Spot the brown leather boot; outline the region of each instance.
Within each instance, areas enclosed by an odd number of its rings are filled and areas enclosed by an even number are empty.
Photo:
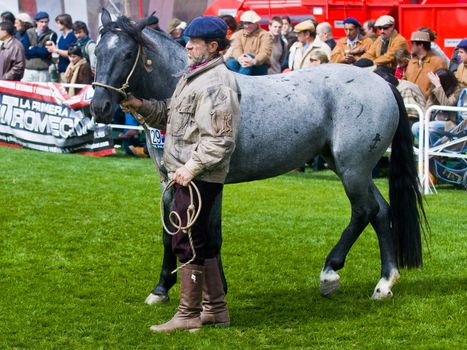
[[[201,303],[204,277],[204,266],[190,264],[180,269],[180,281],[181,285],[180,290],[180,303],[177,312],[171,320],[164,324],[151,326],[150,329],[153,332],[169,332],[181,329],[193,331],[199,330],[202,326],[200,315],[202,308]]]
[[[215,258],[205,260],[205,276],[203,288],[203,310],[201,314],[201,320],[203,325],[211,325],[215,327],[226,327],[230,325],[230,320],[228,311],[226,306],[225,295],[219,269],[217,259]]]

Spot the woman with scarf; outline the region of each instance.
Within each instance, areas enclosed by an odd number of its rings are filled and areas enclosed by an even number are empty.
[[[69,47],[68,52],[68,56],[70,63],[67,68],[65,74],[65,82],[72,84],[91,84],[93,80],[92,76],[92,72],[89,64],[83,56],[81,49],[78,46],[74,45]],[[70,97],[75,95],[80,90],[73,87],[68,88],[68,93]]]

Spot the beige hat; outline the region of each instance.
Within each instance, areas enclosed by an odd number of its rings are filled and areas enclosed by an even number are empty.
[[[430,36],[428,32],[418,31],[416,31],[411,34],[411,41],[424,42],[430,42]]]
[[[300,32],[308,30],[310,31],[314,31],[316,29],[312,20],[306,20],[297,24],[294,28],[294,32]]]
[[[182,22],[181,20],[177,18],[173,18],[169,23],[167,31],[170,33],[176,29]]]
[[[255,11],[249,10],[250,11],[246,11],[241,15],[240,20],[240,21],[245,22],[257,23],[258,22],[262,19],[261,18]]]
[[[16,15],[16,19],[17,19],[24,23],[28,23],[33,24],[33,20],[31,16],[29,14],[25,13],[18,13],[20,14]]]
[[[390,25],[394,25],[395,21],[393,17],[388,15],[383,15],[377,19],[375,23],[375,27],[381,27]]]

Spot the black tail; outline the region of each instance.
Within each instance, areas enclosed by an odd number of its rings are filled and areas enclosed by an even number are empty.
[[[413,151],[413,138],[409,123],[406,109],[401,96],[395,87],[390,84],[399,107],[399,123],[392,144],[390,163],[389,188],[389,194],[392,217],[392,230],[396,249],[398,265],[401,267],[418,267],[422,265],[421,224],[420,212],[426,224],[426,218],[423,206],[422,197],[419,188],[419,183],[417,175],[415,159]]]

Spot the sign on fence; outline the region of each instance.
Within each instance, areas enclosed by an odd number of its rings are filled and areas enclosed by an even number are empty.
[[[113,154],[114,150],[110,126],[97,126],[91,119],[89,108],[93,93],[92,86],[85,86],[79,94],[70,98],[62,86],[55,83],[41,84],[6,81],[0,81],[0,145],[12,146],[59,153],[69,153],[74,152],[99,156]]]

